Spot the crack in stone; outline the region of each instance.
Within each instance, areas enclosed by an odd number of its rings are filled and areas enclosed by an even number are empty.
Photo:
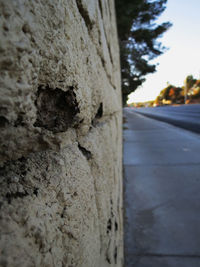
[[[94,25],[94,22],[92,22],[89,16],[88,11],[84,8],[82,3],[81,0],[76,0],[77,5],[79,12],[81,15],[81,16],[85,22],[87,28],[90,36],[91,38],[91,31]],[[94,44],[97,51],[97,53],[101,60],[102,65],[109,81],[109,82],[114,89],[116,89],[116,87],[112,82],[111,77],[107,71],[106,69],[105,62],[104,58],[103,57],[96,46],[92,38],[91,39],[91,40]],[[107,38],[105,30],[105,26],[103,25],[104,32],[105,34],[106,42],[110,59],[112,64],[113,64],[113,60],[112,57],[111,52]],[[102,10],[102,6],[100,7],[101,13],[102,17],[103,15]]]
[[[29,195],[28,194],[25,190],[25,192],[21,192],[11,193],[7,193],[6,196],[5,196],[8,202],[8,204],[11,204],[12,199],[23,198]]]
[[[83,147],[79,144],[78,143],[78,147],[79,149],[86,158],[88,160],[90,160],[92,157],[92,153],[90,151]]]
[[[102,118],[103,114],[103,103],[101,102],[98,109],[96,114],[93,120],[92,121],[92,125],[95,126],[96,126],[100,118]]]
[[[103,57],[98,49],[99,48],[96,48],[98,56],[99,56],[102,64],[102,66],[105,72],[109,82],[112,87],[116,90],[116,87],[113,83],[111,79],[111,77],[109,73],[107,72],[105,64],[105,61]]]
[[[86,25],[89,31],[91,31],[92,27],[93,27],[93,23],[90,18],[88,12],[84,7],[81,1],[82,0],[76,0],[77,5],[79,12],[81,15],[81,16],[85,22]]]
[[[117,259],[118,251],[117,246],[115,246],[114,253],[114,259],[116,265],[117,263]]]
[[[3,117],[5,116],[0,116],[0,128],[2,128],[6,126],[8,123],[9,125],[9,120],[8,122],[7,118]]]

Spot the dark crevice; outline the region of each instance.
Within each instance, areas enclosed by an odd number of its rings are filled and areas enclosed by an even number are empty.
[[[77,241],[77,239],[72,233],[68,231],[67,234],[70,239],[73,239]]]
[[[117,252],[117,247],[116,245],[114,252],[114,259],[116,265],[117,263],[117,258],[118,250]]]
[[[101,62],[102,62],[102,65],[105,70],[106,71],[106,62],[102,56],[100,56]],[[106,72],[106,73],[108,73]],[[109,75],[107,74],[107,75]]]
[[[110,84],[113,88],[114,89],[116,89],[116,87],[113,83],[111,79],[111,77],[109,73],[107,72],[106,67],[106,62],[103,57],[102,57],[100,53],[98,53],[99,56],[101,60],[102,66],[104,69]]]
[[[107,45],[108,49],[109,56],[112,66],[114,62],[113,61],[110,45],[108,41],[107,35],[107,31],[106,33],[104,22],[103,24],[103,28],[105,35]],[[116,89],[116,88],[112,83],[108,73],[107,74],[106,67],[106,63],[103,57],[100,52],[98,53],[101,59],[102,65],[105,70],[107,75],[109,79],[111,84],[112,84],[113,88]],[[102,19],[103,19],[103,10],[101,0],[97,1],[99,2],[99,7]],[[99,43],[101,47],[101,43],[100,36],[101,34],[99,30]]]
[[[64,214],[66,210],[66,207],[64,207],[62,212],[60,216],[62,218],[64,218]]]
[[[84,7],[81,0],[76,0],[78,9],[81,15],[84,20],[87,27],[89,31],[91,31],[93,27],[93,23],[90,18],[88,12]]]
[[[113,10],[113,6],[112,8],[111,3],[112,2],[108,1],[108,8],[110,16],[110,18],[112,18],[112,14],[111,10]]]
[[[75,191],[72,196],[73,197],[77,197],[78,195],[77,191],[76,193]]]
[[[97,124],[99,119],[102,118],[103,114],[103,103],[101,102],[98,109],[96,114],[93,120],[92,121],[92,125],[95,126],[97,125],[95,124]]]
[[[111,217],[113,218],[114,217],[113,208],[113,203],[112,199],[110,199],[111,211]]]
[[[106,255],[106,260],[110,265],[111,263],[111,261],[108,255]]]
[[[86,9],[84,9],[83,4],[82,6],[81,0],[75,0],[77,1],[77,5],[80,13],[85,22],[90,34],[90,33],[92,29],[94,24],[90,19],[89,15]],[[102,55],[101,54],[100,50],[97,47],[97,53],[100,58],[101,62],[110,84],[113,88],[114,89],[116,89],[116,87],[113,83],[111,79],[111,77],[108,72],[106,68],[106,62]],[[107,38],[105,28],[104,28],[105,36],[108,47],[109,54],[111,62],[113,63],[113,61]],[[101,40],[99,40],[99,43],[101,47]],[[95,46],[97,45],[93,42],[95,45]],[[103,26],[104,27],[104,23]]]
[[[108,79],[111,86],[115,89],[116,89],[116,87],[113,83],[111,79],[111,77],[106,68],[106,61],[105,60],[98,49],[97,48],[98,57],[99,55],[102,64],[102,68],[103,67]],[[108,50],[109,52],[109,49]]]
[[[83,5],[81,0],[76,0],[78,9],[81,15],[84,20],[89,32],[90,33],[93,27],[94,23],[95,22],[92,22],[89,16],[87,9],[85,9]],[[109,81],[111,85],[115,90],[116,88],[116,87],[112,82],[111,78],[106,69],[106,62],[104,58],[102,56],[98,49],[97,48],[97,53],[99,56],[101,60],[102,65],[105,71]],[[109,54],[111,62],[112,64],[113,62],[112,56],[111,52],[107,38],[105,28],[104,29],[105,35],[108,47]],[[102,18],[103,16],[103,11],[101,1],[99,1],[99,6],[101,14]],[[104,25],[103,26],[104,28]]]
[[[107,45],[110,59],[112,64],[113,64],[113,62],[111,50],[107,37],[104,24],[103,22],[103,27],[105,35]],[[98,0],[99,6],[100,11],[102,19],[103,19],[103,9],[102,5],[101,0]],[[105,68],[105,60],[101,57],[103,67]],[[99,34],[100,36],[100,33]]]
[[[110,58],[112,64],[113,66],[113,62],[111,50],[109,43],[107,42],[108,49]]]
[[[25,126],[24,118],[22,117],[26,114],[22,113],[20,114],[19,114],[17,119],[14,124],[14,127],[23,126]]]
[[[30,33],[31,33],[30,30],[29,25],[25,23],[22,27],[22,30],[25,34]]]
[[[103,113],[103,106],[102,102],[101,102],[98,109],[96,114],[95,117],[97,119],[102,117]]]
[[[54,133],[65,132],[68,128],[73,127],[77,127],[79,122],[77,119],[76,115],[80,112],[76,98],[76,94],[74,92],[74,88],[69,86],[69,90],[66,92],[58,88],[54,89],[49,88],[49,86],[44,87],[39,85],[37,94],[37,98],[35,102],[37,109],[37,119],[34,125],[35,127],[39,127],[44,128]]]
[[[33,194],[36,196],[38,196],[38,192],[39,188],[34,188]]]
[[[8,202],[8,204],[11,204],[12,200],[15,199],[19,198],[23,198],[29,195],[30,195],[26,190],[23,192],[7,193],[5,196]],[[38,194],[39,188],[33,188],[32,194],[36,196],[38,196]]]
[[[103,10],[101,0],[98,0],[99,6],[100,11],[102,19],[103,19]]]
[[[8,204],[11,204],[11,202],[13,199],[22,198],[23,198],[29,195],[28,194],[25,190],[25,192],[20,192],[12,193],[8,193],[6,194],[6,198],[8,202]]]
[[[82,153],[86,158],[88,160],[90,160],[92,157],[92,153],[88,150],[80,145],[79,143],[78,146],[78,147]]]
[[[115,220],[115,232],[118,231],[118,224]]]
[[[103,10],[101,0],[99,0],[99,7],[101,14],[102,19],[103,17]]]
[[[5,125],[9,124],[9,122],[4,116],[0,116],[0,126],[1,128],[7,126]]]
[[[22,157],[17,160],[25,164],[27,161],[27,159],[26,158],[22,156]]]
[[[107,235],[112,229],[112,223],[111,219],[109,219],[107,225]]]

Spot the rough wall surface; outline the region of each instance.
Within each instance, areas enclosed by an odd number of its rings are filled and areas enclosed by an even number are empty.
[[[0,159],[1,165],[0,192],[0,266],[7,267],[40,266],[73,267],[78,266],[93,267],[122,266],[123,250],[122,232],[121,137],[121,103],[119,65],[119,56],[113,0],[60,0],[56,1],[30,0],[0,0],[1,25],[0,40],[0,105]]]

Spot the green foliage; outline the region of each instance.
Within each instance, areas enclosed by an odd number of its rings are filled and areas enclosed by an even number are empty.
[[[149,61],[162,54],[165,50],[157,40],[162,34],[168,30],[171,24],[168,22],[156,26],[155,21],[165,9],[167,0],[116,0],[116,7],[118,31],[119,37],[121,61],[122,87],[123,101],[125,105],[128,95],[132,92],[145,81],[145,76],[156,71],[156,65],[149,64]]]

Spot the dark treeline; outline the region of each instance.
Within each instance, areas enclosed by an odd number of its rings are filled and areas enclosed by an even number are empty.
[[[157,39],[168,30],[172,23],[166,22],[159,25],[155,23],[156,20],[165,9],[167,0],[115,0],[116,5],[117,21],[119,39],[120,51],[121,64],[122,86],[123,104],[125,105],[128,95],[132,92],[145,81],[145,76],[156,71],[156,64],[150,64],[149,61],[162,54],[165,50],[165,49]]]

